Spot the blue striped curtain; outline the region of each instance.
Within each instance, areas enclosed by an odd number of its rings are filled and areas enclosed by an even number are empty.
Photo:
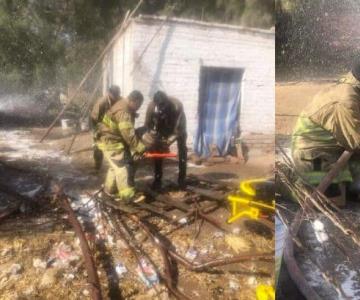
[[[195,137],[194,150],[196,154],[202,157],[209,157],[212,145],[216,147],[221,156],[228,155],[230,143],[232,136],[237,135],[238,130],[240,105],[241,86],[242,70],[236,69],[215,68],[203,67],[201,71],[201,75],[199,107],[199,123],[197,133]]]

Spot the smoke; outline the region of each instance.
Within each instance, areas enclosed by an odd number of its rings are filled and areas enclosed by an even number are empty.
[[[0,95],[0,125],[4,126],[19,125],[41,125],[47,123],[52,116],[49,110],[51,102],[47,102],[46,99],[42,99],[38,97],[29,95],[17,94],[10,94],[6,95]]]
[[[0,97],[0,111],[5,114],[16,114],[17,112],[32,108],[34,105],[29,97],[24,95],[6,95]]]

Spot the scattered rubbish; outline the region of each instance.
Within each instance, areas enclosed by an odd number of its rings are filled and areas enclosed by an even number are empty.
[[[30,191],[21,193],[23,195],[27,197],[32,198],[36,196],[36,194],[40,192],[42,188],[41,184],[40,186],[39,184],[35,189],[31,190]]]
[[[240,229],[239,227],[235,227],[234,229],[233,227],[232,233],[238,235],[239,235],[241,230]]]
[[[142,258],[140,261],[141,265],[141,268],[139,265],[136,270],[141,279],[147,286],[148,287],[150,287],[154,285],[159,283],[159,279],[158,275],[156,271],[151,264],[149,264],[146,260]]]
[[[35,292],[35,290],[33,286],[32,286],[28,287],[28,288],[24,290],[23,294],[28,297],[31,297]]]
[[[206,166],[197,164],[189,162],[187,163],[188,165],[188,167],[195,168],[206,168],[204,167]]]
[[[197,249],[191,248],[189,248],[185,255],[185,256],[188,260],[192,261],[197,257],[198,253],[196,250]]]
[[[213,236],[215,237],[213,238],[220,238],[224,237],[224,233],[220,231],[216,231]]]
[[[256,277],[252,276],[251,275],[248,279],[247,283],[250,285],[256,285],[257,284],[257,280]]]
[[[33,261],[33,267],[39,269],[46,269],[47,267],[47,262],[45,261],[43,261],[39,258],[34,258]]]
[[[184,225],[185,223],[186,225],[188,221],[186,217],[184,217],[180,219],[179,218],[178,223]]]
[[[318,219],[314,221],[312,225],[315,233],[315,235],[317,239],[320,243],[326,242],[328,240],[328,236],[325,231],[325,227],[323,223],[319,220]]]
[[[25,202],[24,202],[20,205],[19,209],[22,214],[23,212],[23,214],[28,212],[29,210],[28,204],[27,206]]]
[[[124,241],[119,239],[119,240],[116,241],[116,247],[119,249],[128,249],[128,247]]]
[[[9,273],[12,275],[17,275],[21,273],[23,269],[21,265],[19,264],[13,264],[10,268]]]
[[[71,273],[67,273],[69,274],[64,274],[64,276],[65,280],[69,281],[73,281],[71,280],[75,279],[75,275]]]
[[[11,248],[6,248],[1,251],[1,256],[4,257],[9,255],[13,252]]]
[[[192,294],[196,296],[196,297],[200,297],[200,293],[196,291],[192,291]]]
[[[62,119],[61,122],[61,126],[63,130],[67,130],[73,127],[73,121],[69,119]]]
[[[144,202],[146,198],[144,195],[142,195],[140,196],[134,200],[134,203],[137,203]]]
[[[208,248],[204,248],[200,250],[200,254],[203,255],[204,255],[208,254],[209,250]]]
[[[53,264],[55,266],[67,266],[72,262],[78,260],[79,260],[80,257],[72,251],[71,247],[63,242],[60,242],[56,247],[53,253],[50,258],[55,260]]]
[[[227,245],[238,254],[238,253],[243,252],[248,252],[251,248],[251,246],[249,242],[243,238],[235,235],[230,234],[225,236],[225,240]]]
[[[114,238],[112,235],[108,235],[107,237],[107,241],[110,246],[111,246],[115,245]]]
[[[118,276],[123,277],[123,275],[127,273],[127,269],[126,266],[122,263],[121,262],[117,262],[115,266],[115,270]]]
[[[59,269],[55,268],[49,268],[44,272],[40,282],[40,286],[43,287],[49,287],[53,286],[57,279],[59,273]]]
[[[234,280],[230,280],[229,283],[229,285],[230,289],[234,290],[238,290],[240,287],[239,282]]]
[[[49,256],[49,261],[45,256],[33,257],[30,258],[30,262],[34,268],[29,268],[32,274],[29,272],[30,275],[41,273],[40,278],[36,281],[35,288],[34,297],[39,293],[37,285],[39,280],[39,285],[51,288],[59,285],[66,286],[74,285],[76,288],[76,297],[83,298],[92,295],[91,285],[85,289],[85,278],[89,278],[89,272],[83,272],[84,268],[84,263],[80,259],[79,252],[80,241],[70,230],[72,243],[68,241],[71,239],[62,239],[67,242],[62,242],[52,243],[55,241],[61,241],[61,239],[52,240],[50,244],[53,248]],[[71,197],[71,205],[76,211],[78,220],[83,219],[86,226],[89,215],[92,219],[94,227],[84,226],[82,229],[92,231],[86,233],[86,240],[90,242],[94,242],[94,234],[100,233],[104,240],[116,245],[116,250],[108,248],[114,256],[116,264],[112,266],[118,277],[127,277],[131,271],[127,261],[122,258],[130,256],[123,254],[129,251],[119,251],[119,249],[129,249],[129,247],[113,232],[115,226],[107,220],[103,221],[108,217],[98,214],[100,204],[95,201],[89,200],[92,198],[88,194],[81,196],[77,193],[76,197]],[[220,243],[223,243],[224,233],[217,230],[210,231],[208,238],[203,245],[196,250],[193,245],[189,244],[191,233],[184,231],[184,235],[181,230],[179,234],[174,235],[174,240],[179,239],[179,243],[173,243],[176,248],[180,245],[182,256],[186,252],[186,257],[189,261],[193,261],[201,255],[205,258],[208,257],[210,252],[211,256],[224,257],[232,257],[233,255],[227,254],[222,252],[223,249],[219,247],[221,251],[211,252],[215,246],[210,244],[217,238],[215,245],[216,249]],[[149,287],[155,284],[158,284],[160,280],[156,270],[158,269],[164,272],[164,268],[159,264],[158,250],[150,254],[156,256],[155,260],[156,266],[145,259],[141,261],[140,266],[137,266],[136,271],[143,282]],[[187,203],[193,198],[183,191],[183,195],[177,192],[173,197],[178,198],[180,203],[186,203],[189,208],[189,212],[183,211],[176,214],[184,214],[178,219],[177,223],[183,225],[189,224],[193,217],[190,216],[190,211],[193,207]],[[23,254],[25,250],[31,249],[32,244],[27,243],[27,238],[23,245],[21,244],[14,246],[15,252],[18,250]],[[164,232],[171,228],[166,221],[155,219],[157,226]],[[225,279],[231,289],[239,289],[239,283],[235,280]],[[179,290],[191,293],[197,297],[200,297],[200,293],[196,291],[188,291],[185,285],[183,290],[180,286]],[[27,189],[30,196],[40,191],[32,187]],[[1,251],[1,255],[7,255],[13,250],[5,249]],[[141,240],[147,235],[141,232],[137,237]],[[222,294],[226,287],[217,289],[221,298]],[[173,211],[170,206],[164,206],[166,212]],[[134,226],[129,226],[135,233],[140,231]],[[155,243],[159,244],[161,240],[154,236]],[[209,287],[208,291],[211,291],[214,284],[219,284],[214,282]],[[68,181],[73,180],[68,174],[65,174]],[[240,228],[235,228],[234,234],[240,232]],[[127,216],[122,216],[124,222],[127,222]],[[66,237],[71,237],[65,232],[60,233],[66,233]],[[183,201],[185,197],[190,200]],[[144,243],[147,248],[149,243]],[[201,296],[204,296],[203,291],[201,291]],[[202,237],[196,242],[202,241]],[[48,253],[48,249],[46,245],[46,253]],[[152,298],[157,297],[156,293]],[[97,259],[95,263],[100,263]],[[25,278],[25,273],[21,276]],[[204,277],[199,276],[204,281]],[[160,285],[165,289],[165,285]],[[139,296],[135,293],[134,297]],[[108,234],[111,232],[114,236]],[[213,274],[208,276],[212,278]],[[102,275],[98,271],[97,274]],[[69,189],[73,188],[70,185]],[[18,263],[18,260],[13,261]],[[61,275],[62,280],[59,280]],[[45,251],[45,248],[41,250]],[[44,253],[39,251],[38,253]]]
[[[85,132],[89,130],[89,121],[87,120],[82,120],[80,123],[80,128],[82,132]]]

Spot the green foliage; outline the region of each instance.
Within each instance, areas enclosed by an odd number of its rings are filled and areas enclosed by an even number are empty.
[[[53,86],[64,87],[71,83],[78,82],[114,33],[115,29],[122,20],[127,10],[132,9],[138,1],[129,0],[0,0],[0,91],[6,91],[14,89],[18,90],[40,89]],[[167,15],[170,11],[174,16],[198,19],[208,21],[224,22],[249,26],[269,28],[274,24],[274,14],[272,0],[145,0],[139,12],[143,14],[150,14]]]

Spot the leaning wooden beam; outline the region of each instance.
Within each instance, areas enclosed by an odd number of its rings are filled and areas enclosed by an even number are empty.
[[[101,75],[98,80],[93,91],[88,100],[88,104],[87,105],[85,104],[83,108],[83,111],[81,117],[80,122],[84,120],[86,120],[85,119],[87,112],[87,111],[91,104],[100,85],[102,77],[102,75]],[[70,142],[67,152],[67,155],[69,155],[73,146],[74,143],[79,133],[79,131],[77,131],[73,136],[71,141]]]
[[[61,206],[64,208],[68,215],[68,221],[72,226],[80,242],[80,247],[82,251],[84,259],[85,267],[87,271],[88,277],[88,281],[92,299],[95,300],[102,300],[101,287],[99,279],[94,260],[92,255],[84,233],[80,224],[73,210],[72,209],[68,199],[66,195],[62,193],[61,188],[57,187],[57,190],[55,195],[55,199],[61,202]]]
[[[163,27],[170,18],[172,14],[172,11],[163,21],[158,28],[150,40],[144,48],[142,52],[139,56],[135,63],[130,74],[131,76],[133,73],[136,69],[140,63],[145,53],[155,38],[159,33]]]
[[[125,30],[130,23],[129,20],[132,18],[143,2],[143,0],[140,0],[136,6],[131,13],[126,15],[121,26],[119,30],[113,37],[98,57],[94,63],[90,68],[83,78],[75,92],[70,98],[67,104],[63,108],[51,124],[43,136],[41,137],[40,142],[42,142],[48,135],[61,117],[72,102],[90,76],[93,71],[96,67],[101,61],[111,48],[119,37],[125,32]]]
[[[335,164],[333,165],[331,169],[321,181],[317,188],[317,189],[320,193],[324,193],[330,185],[332,182],[337,176],[341,170],[343,170],[349,160],[353,154],[354,153],[346,150],[345,150]]]

